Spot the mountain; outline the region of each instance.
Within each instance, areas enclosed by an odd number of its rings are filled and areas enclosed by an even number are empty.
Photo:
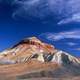
[[[26,79],[26,80],[31,78],[33,80],[38,80],[36,79],[44,80],[45,77],[45,80],[53,80],[53,78],[63,78],[63,80],[64,80],[65,77],[66,79],[66,80],[70,80],[68,79],[67,78],[72,78],[72,79],[73,80],[75,80],[77,79],[74,79],[73,78],[75,77],[79,78],[77,80],[78,80],[79,80],[80,72],[80,59],[75,57],[64,51],[60,50],[59,50],[54,46],[50,44],[45,43],[39,40],[38,38],[34,37],[28,37],[30,38],[26,38],[22,40],[18,43],[12,47],[0,53],[0,77],[4,80],[4,76],[3,78],[4,74],[6,78],[5,80],[6,80],[8,76],[10,79],[11,80],[12,78],[10,77],[14,77],[13,78],[13,80],[21,79],[20,80]],[[58,80],[60,79],[55,79]],[[16,79],[14,79],[15,77]],[[43,79],[40,79],[41,78]]]

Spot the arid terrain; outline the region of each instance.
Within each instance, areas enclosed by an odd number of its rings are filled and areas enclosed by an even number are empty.
[[[5,50],[6,51],[1,52],[0,57],[0,80],[80,80],[80,60],[77,58],[61,50],[56,49],[53,45],[48,44],[41,41],[35,37],[30,37],[32,38],[28,38],[23,40],[9,49]]]

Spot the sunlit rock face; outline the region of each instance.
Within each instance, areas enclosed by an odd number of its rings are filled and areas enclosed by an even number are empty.
[[[73,77],[78,76],[79,79],[80,73],[80,60],[77,58],[64,51],[60,50],[59,50],[53,46],[53,45],[42,42],[42,41],[35,37],[28,37],[30,38],[26,38],[22,40],[12,47],[0,53],[0,71],[1,69],[0,75],[1,73],[0,79],[1,77],[6,78],[2,76],[8,76],[12,77],[16,76],[20,79],[29,79],[31,78],[33,80],[33,78],[44,78],[48,80],[48,77],[53,79],[54,78],[62,78],[64,77],[69,78]],[[5,80],[7,79],[2,79]],[[5,74],[7,75],[4,75]]]
[[[15,7],[12,17],[18,19],[18,18],[21,19],[19,18],[23,19],[34,20],[32,21],[38,20],[43,21],[47,20],[51,20],[52,21],[54,19],[58,20],[57,22],[59,25],[62,24],[73,22],[80,22],[80,0],[75,0],[77,1],[71,0],[14,0],[12,6],[16,6]]]
[[[43,63],[48,62],[56,63],[60,65],[67,65],[74,64],[79,65],[80,63],[80,62],[76,57],[72,56],[69,54],[61,50],[56,49],[53,45],[48,44],[41,41],[37,38],[35,37],[29,37],[31,38],[26,38],[21,41],[15,45],[11,48],[4,51],[0,53],[0,63],[7,64],[13,64],[18,63],[27,62],[34,59],[37,61],[39,61]]]
[[[53,53],[55,51],[55,47],[46,43],[44,43],[35,37],[29,37],[31,38],[27,38],[21,41],[17,44],[15,45],[11,48],[6,50],[1,53],[1,57],[0,58],[6,60],[11,60],[11,62],[14,61],[16,63],[24,62],[33,58],[34,59],[36,55],[37,55],[36,59],[42,62],[44,62],[45,61],[43,56],[45,52],[46,54],[46,55],[50,53]]]

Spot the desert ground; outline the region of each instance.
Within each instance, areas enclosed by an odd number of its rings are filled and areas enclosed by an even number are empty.
[[[53,77],[51,73],[49,71],[53,70],[51,71],[53,71],[59,68],[60,66],[55,63],[43,63],[38,61],[32,60],[34,61],[31,61],[27,63],[12,64],[8,65],[0,65],[0,80],[80,80],[80,77],[78,76],[76,76],[72,77],[74,76],[64,77],[59,77],[61,78],[57,77]]]

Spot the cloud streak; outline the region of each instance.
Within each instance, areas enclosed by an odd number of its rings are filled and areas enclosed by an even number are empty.
[[[80,51],[80,48],[76,48],[75,50]]]
[[[33,21],[37,20],[42,21],[47,21],[45,20],[49,21],[50,19],[51,23],[53,20],[53,23],[55,18],[57,21],[56,23],[58,23],[58,25],[66,24],[72,22],[80,22],[80,0],[75,0],[77,1],[73,0],[0,0],[0,3],[4,3],[9,4],[11,5],[13,10],[12,17],[16,19],[22,19],[33,20]]]
[[[44,19],[46,16],[51,15],[49,9],[48,5],[46,1],[46,0],[45,1],[39,0],[26,0],[24,1],[15,1],[14,6],[16,4],[17,7],[13,14],[14,16],[14,17],[18,18],[16,17],[21,17],[27,19],[29,18],[27,17],[31,18],[42,19]]]
[[[58,21],[58,25],[65,24],[73,22],[80,22],[80,13],[77,13],[68,18],[64,19],[59,22]]]
[[[77,44],[78,43],[70,42],[65,43],[70,46],[76,46]]]
[[[40,36],[44,36],[42,35],[46,36],[47,39],[53,41],[58,41],[64,39],[80,39],[80,30],[70,30],[72,31],[67,31],[56,33],[44,33]],[[70,44],[72,44],[71,42]]]
[[[17,0],[14,0],[13,2],[16,7],[18,7],[14,10],[13,14],[13,18],[19,18],[23,19],[21,18],[26,19],[31,19],[36,18],[34,19],[42,20],[42,21],[46,19],[47,20],[46,18],[51,18],[50,20],[54,19],[52,18],[60,19],[60,22],[58,22],[58,25],[65,24],[72,22],[80,22],[80,3],[79,5],[80,1],[80,0],[75,0],[77,1],[73,0],[19,0],[21,1]]]

